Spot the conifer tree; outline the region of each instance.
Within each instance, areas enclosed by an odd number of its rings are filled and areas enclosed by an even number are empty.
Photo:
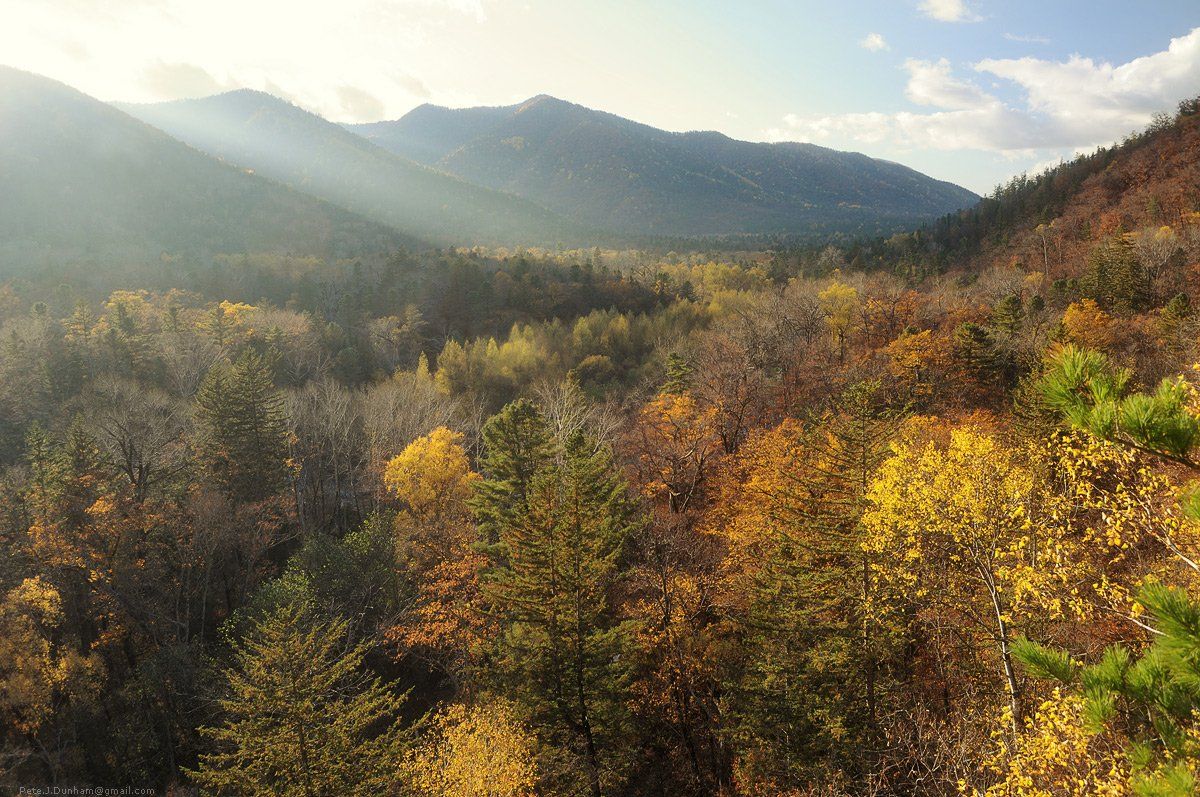
[[[306,797],[356,793],[384,793],[395,784],[404,738],[396,719],[402,700],[361,670],[369,644],[348,645],[346,620],[314,621],[305,606],[292,603],[279,606],[258,621],[245,639],[235,645],[235,663],[224,672],[229,692],[219,703],[226,722],[222,726],[200,728],[201,734],[213,742],[218,750],[201,756],[198,771],[189,773],[204,790],[219,794],[258,795],[298,795]]]
[[[1087,272],[1081,282],[1081,287],[1085,295],[1094,299],[1103,309],[1120,314],[1129,314],[1141,310],[1147,303],[1149,296],[1149,282],[1145,270],[1138,260],[1132,241],[1125,235],[1117,235],[1097,245],[1089,256]]]
[[[663,386],[661,392],[666,395],[682,395],[686,393],[691,383],[694,367],[680,354],[673,352],[668,355],[666,367],[666,381]]]
[[[863,548],[864,532],[861,522],[871,478],[886,457],[903,412],[883,401],[878,382],[863,382],[846,389],[826,414],[814,417],[808,429],[789,423],[753,441],[745,457],[750,464],[746,492],[734,509],[739,530],[760,540],[755,558],[751,605],[745,623],[746,669],[733,689],[730,702],[739,735],[756,741],[749,762],[779,788],[808,783],[819,776],[812,762],[849,764],[847,741],[860,750],[876,732],[881,698],[880,673],[895,637],[868,609],[875,590],[872,563]]]
[[[273,384],[270,364],[261,356],[248,350],[234,364],[214,366],[205,377],[197,395],[200,416],[207,428],[206,442],[208,463],[215,477],[235,498],[245,501],[260,501],[272,495],[284,484],[287,476],[288,432],[283,399]]]
[[[528,422],[535,434],[541,434],[535,410],[521,405],[504,412],[492,428],[490,462],[512,478],[489,483],[482,509],[504,501],[505,490],[511,511],[491,515],[499,541],[484,581],[484,593],[505,630],[496,650],[501,679],[553,745],[576,755],[579,763],[566,768],[584,772],[586,787],[594,797],[602,795],[618,761],[612,749],[620,744],[625,711],[623,690],[627,679],[629,632],[615,612],[616,590],[622,578],[622,555],[638,520],[608,449],[579,431],[561,443],[561,457],[543,460],[528,482],[522,480],[529,451],[498,448],[503,439],[498,433],[518,418]]]
[[[1010,334],[1015,333],[1025,318],[1025,311],[1020,297],[1015,294],[1009,294],[996,303],[992,316],[992,325],[997,329]]]
[[[1138,603],[1147,610],[1147,626],[1156,632],[1150,645],[1138,655],[1121,645],[1109,646],[1096,663],[1086,666],[1066,653],[1023,639],[1014,646],[1014,655],[1032,674],[1074,687],[1082,695],[1084,715],[1092,732],[1117,729],[1128,739],[1127,754],[1133,770],[1131,781],[1134,793],[1143,797],[1184,797],[1200,790],[1200,626],[1200,602],[1187,591],[1150,581],[1138,592]],[[1153,393],[1130,392],[1131,373],[1114,367],[1103,354],[1067,345],[1051,361],[1040,386],[1047,403],[1071,425],[1096,436],[1199,472],[1200,422],[1191,403],[1192,393],[1182,378],[1164,379]],[[1181,511],[1193,520],[1200,519],[1200,492],[1194,483],[1185,494]],[[1161,541],[1189,570],[1200,573],[1200,565],[1165,534]]]
[[[535,475],[552,457],[551,435],[548,424],[537,406],[526,398],[507,405],[487,422],[482,431],[483,453],[480,460],[484,478],[477,486],[472,504],[483,543],[488,546],[498,541],[501,529],[512,523],[514,517],[523,509],[530,484]]]

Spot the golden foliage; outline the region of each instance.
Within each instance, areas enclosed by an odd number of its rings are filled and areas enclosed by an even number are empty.
[[[1081,346],[1102,350],[1109,348],[1116,339],[1115,321],[1091,299],[1083,299],[1068,306],[1063,315],[1062,324],[1070,340]]]
[[[711,407],[702,408],[688,395],[662,394],[643,407],[638,424],[638,461],[643,494],[650,498],[664,499],[672,512],[681,512],[687,509],[698,494],[707,476],[711,461],[718,453],[719,439],[714,430],[717,410]]]
[[[500,701],[470,708],[456,703],[434,717],[430,734],[409,754],[402,767],[405,782],[421,797],[533,797],[537,780],[536,757],[537,745],[533,735],[523,727],[512,708]]]
[[[95,694],[103,677],[103,667],[95,654],[82,656],[69,645],[55,644],[55,634],[64,621],[61,596],[53,586],[40,577],[26,579],[7,594],[0,606],[0,713],[9,717],[16,729],[32,735],[53,713],[58,701],[84,698]]]
[[[1077,695],[1063,695],[1057,689],[1024,721],[1022,731],[1011,745],[1007,739],[1011,719],[1006,712],[996,736],[994,751],[985,764],[987,770],[1000,780],[983,792],[971,791],[963,787],[961,792],[990,797],[1125,797],[1131,793],[1129,765],[1120,745],[1113,743],[1105,734],[1095,735],[1086,728],[1082,698]]]
[[[387,463],[383,478],[389,492],[402,502],[407,512],[418,522],[434,522],[460,510],[471,496],[474,483],[481,477],[470,470],[470,464],[463,446],[463,434],[439,426],[427,435],[414,441]]]

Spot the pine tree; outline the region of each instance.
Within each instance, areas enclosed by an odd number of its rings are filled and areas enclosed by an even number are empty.
[[[1014,644],[1014,656],[1035,676],[1056,681],[1079,690],[1087,727],[1094,732],[1104,728],[1118,728],[1128,741],[1126,754],[1133,767],[1132,788],[1139,797],[1188,797],[1200,791],[1200,774],[1195,763],[1200,759],[1200,681],[1197,677],[1197,664],[1200,660],[1200,603],[1180,589],[1149,582],[1138,594],[1138,600],[1148,611],[1147,619],[1158,632],[1149,647],[1137,656],[1120,644],[1107,648],[1097,662],[1087,667],[1067,654],[1023,639]]]
[[[1117,235],[1097,245],[1089,256],[1087,273],[1081,281],[1081,288],[1085,295],[1095,300],[1103,309],[1120,314],[1129,314],[1144,309],[1149,297],[1149,280],[1130,239],[1124,235]]]
[[[218,794],[323,796],[356,793],[384,793],[395,784],[404,738],[396,719],[402,700],[361,671],[368,644],[348,646],[346,621],[315,622],[303,605],[287,604],[275,609],[258,621],[246,638],[235,646],[235,663],[224,672],[229,692],[219,703],[226,724],[199,729],[202,735],[216,744],[217,751],[200,756],[199,769],[188,774],[204,789]]]
[[[999,348],[991,331],[984,326],[967,321],[956,328],[953,338],[954,353],[965,375],[983,387],[995,385],[996,383],[1007,384],[1011,375],[1012,363],[1003,351]]]
[[[283,485],[287,477],[288,431],[283,399],[273,384],[270,365],[263,357],[248,351],[233,364],[214,366],[205,377],[197,396],[201,419],[207,427],[207,459],[214,476],[235,498],[245,501],[259,501],[271,496]]]
[[[1147,611],[1147,625],[1157,632],[1149,646],[1138,656],[1123,646],[1110,646],[1096,663],[1086,667],[1067,654],[1024,639],[1014,646],[1014,656],[1034,675],[1071,685],[1082,694],[1084,714],[1092,731],[1116,729],[1128,739],[1128,757],[1133,767],[1133,792],[1144,797],[1184,797],[1200,790],[1200,774],[1195,763],[1200,757],[1200,602],[1183,590],[1148,581],[1138,593],[1138,601]],[[1182,378],[1164,379],[1153,393],[1129,393],[1130,372],[1115,368],[1102,353],[1067,346],[1052,360],[1040,386],[1047,403],[1072,426],[1124,446],[1200,472],[1200,419],[1194,414],[1190,390]],[[1194,521],[1200,519],[1200,492],[1194,482],[1186,492],[1181,511]],[[1168,536],[1163,542],[1191,571],[1200,571],[1200,565],[1183,553]]]
[[[495,556],[484,580],[485,595],[505,630],[497,647],[500,677],[555,746],[576,752],[586,773],[586,786],[595,797],[602,795],[609,771],[618,764],[612,749],[620,744],[624,717],[629,631],[616,615],[614,593],[622,577],[622,556],[628,539],[638,524],[623,478],[619,476],[609,451],[579,431],[564,441],[558,461],[543,461],[524,491],[518,479],[509,480],[512,511],[499,516],[495,526],[503,556]],[[492,450],[492,462],[522,462],[519,452]],[[499,498],[500,484],[493,483],[493,496]]]

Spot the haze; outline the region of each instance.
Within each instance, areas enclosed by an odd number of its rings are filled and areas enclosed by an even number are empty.
[[[1010,176],[1119,139],[1193,92],[1200,81],[1200,9],[1187,0],[1142,5],[1110,2],[1008,3],[956,0],[773,3],[585,2],[578,0],[355,0],[335,4],[161,0],[4,0],[0,62],[51,77],[108,101],[150,101],[202,96],[240,87],[266,90],[335,121],[357,122],[396,118],[425,101],[446,106],[504,105],[544,92],[670,130],[715,129],[747,141],[806,141],[890,159],[983,193]]]

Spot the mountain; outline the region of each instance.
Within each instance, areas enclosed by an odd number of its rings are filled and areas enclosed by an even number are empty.
[[[130,114],[207,153],[426,240],[447,244],[495,243],[504,244],[551,244],[569,239],[581,244],[585,237],[580,227],[529,201],[476,185],[428,168],[379,147],[333,123],[271,95],[251,90],[239,90],[200,99],[141,105],[124,104],[119,106]]]
[[[900,230],[973,204],[980,198],[966,189],[934,179],[899,164],[808,144],[743,142],[715,132],[672,133],[543,95],[514,106],[454,110],[424,104],[396,121],[347,126],[351,130],[386,149],[478,184],[522,196],[583,222],[629,234],[676,235],[764,234],[839,231],[867,233]]]
[[[157,257],[161,253],[272,252],[327,256],[349,256],[416,243],[380,224],[217,161],[110,106],[55,81],[7,67],[0,67],[0,263],[27,266],[43,258],[108,257],[136,258]]]

